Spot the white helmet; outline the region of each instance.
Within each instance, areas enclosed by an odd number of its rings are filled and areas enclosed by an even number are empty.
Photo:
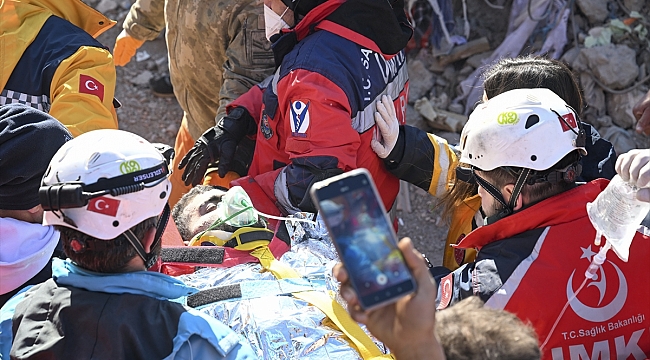
[[[64,144],[53,157],[43,179],[43,183],[39,192],[42,204],[45,210],[43,224],[65,226],[102,240],[114,239],[132,227],[149,218],[160,215],[166,205],[171,189],[171,185],[168,179],[169,173],[166,160],[156,147],[138,135],[119,130],[104,129],[85,133]]]
[[[460,162],[469,164],[484,171],[489,171],[499,167],[520,167],[540,171],[549,169],[571,152],[577,149],[585,156],[584,135],[578,140],[581,129],[578,118],[572,108],[561,98],[549,89],[536,88],[534,89],[514,89],[498,95],[479,106],[471,115],[461,134],[461,157]]]

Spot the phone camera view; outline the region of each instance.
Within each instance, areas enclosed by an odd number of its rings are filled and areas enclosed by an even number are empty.
[[[376,294],[367,299],[371,303],[380,302],[403,291],[402,283],[406,281],[410,283],[410,274],[399,251],[392,240],[390,225],[386,220],[382,209],[378,203],[371,187],[366,186],[320,202],[321,211],[326,219],[331,232],[338,245],[340,254],[359,296],[362,300],[372,294],[384,290],[383,295]]]

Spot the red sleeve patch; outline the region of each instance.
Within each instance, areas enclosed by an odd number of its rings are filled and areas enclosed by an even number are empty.
[[[441,310],[447,308],[452,298],[453,290],[453,273],[448,274],[448,275],[441,279],[440,284],[439,290],[441,291],[441,296],[439,305],[437,306],[437,310]]]
[[[103,103],[104,93],[104,86],[101,82],[96,79],[88,75],[80,74],[79,93],[84,93],[91,94],[97,96]]]
[[[310,101],[302,101],[298,100],[291,103],[290,116],[290,123],[293,136],[300,137],[305,137],[310,123],[310,116],[309,111]]]

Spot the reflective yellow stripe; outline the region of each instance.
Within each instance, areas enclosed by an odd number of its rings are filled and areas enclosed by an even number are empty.
[[[428,134],[429,139],[434,147],[434,152],[432,180],[431,181],[428,192],[435,196],[440,192],[441,187],[439,183],[441,173],[444,169],[446,175],[448,169],[449,163],[446,153],[444,157],[441,157],[440,146],[440,139],[432,134]],[[448,186],[445,182],[444,187]],[[443,162],[441,165],[441,160]]]

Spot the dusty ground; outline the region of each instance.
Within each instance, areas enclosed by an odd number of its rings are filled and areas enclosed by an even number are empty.
[[[182,111],[174,98],[159,98],[154,96],[148,87],[147,82],[150,77],[163,73],[168,65],[165,61],[166,51],[164,38],[162,36],[155,40],[145,43],[139,50],[142,56],[145,52],[150,55],[148,59],[140,61],[133,60],[126,66],[117,68],[116,98],[122,103],[122,108],[117,110],[121,129],[133,132],[153,142],[162,142],[173,146],[175,136],[182,117]],[[410,186],[410,196],[412,212],[398,211],[397,215],[402,221],[398,235],[411,237],[419,250],[426,254],[434,266],[442,263],[442,251],[448,227],[440,219],[440,211],[433,210],[433,198],[423,191],[414,186]],[[119,20],[119,24],[101,36],[97,39],[112,50],[115,40],[121,29],[125,6],[106,13],[109,17]],[[90,0],[89,5],[94,6],[94,2]]]

